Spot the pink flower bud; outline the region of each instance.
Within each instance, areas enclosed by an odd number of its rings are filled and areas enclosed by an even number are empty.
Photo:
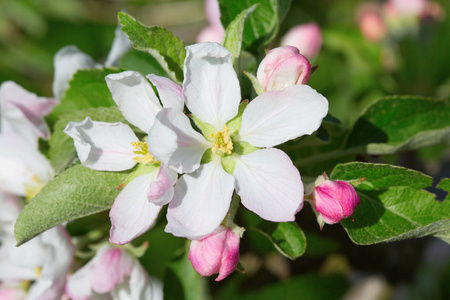
[[[366,5],[362,7],[358,17],[358,21],[359,27],[364,37],[368,40],[374,42],[379,41],[385,37],[387,33],[387,29],[381,14],[380,7]]]
[[[313,191],[314,207],[319,214],[318,218],[323,220],[326,224],[335,224],[352,215],[355,209],[360,202],[359,197],[353,186],[349,183],[344,181],[332,181],[327,178],[325,174],[316,181],[316,186]]]
[[[257,78],[264,91],[281,90],[288,86],[299,84],[306,84],[311,76],[311,65],[306,57],[300,54],[297,48],[290,46],[283,46],[271,50],[262,61],[259,66],[257,72]]]
[[[232,273],[238,265],[239,257],[239,252],[240,234],[227,227],[219,226],[215,231],[206,237],[200,240],[193,240],[190,246],[189,257],[195,270],[202,276],[209,276],[218,272],[219,276],[214,280],[218,281],[222,280]]]
[[[320,28],[316,23],[309,23],[296,26],[290,29],[284,36],[281,40],[281,46],[289,45],[297,47],[300,51],[300,53],[310,59],[314,58],[319,52],[321,48],[322,44],[322,36]]]
[[[390,0],[389,2],[398,13],[399,15],[404,16],[418,16],[422,15],[426,8],[427,4],[427,0]]]

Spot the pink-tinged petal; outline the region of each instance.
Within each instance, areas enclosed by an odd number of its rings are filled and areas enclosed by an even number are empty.
[[[209,24],[216,27],[221,27],[223,28],[222,24],[220,20],[220,15],[221,17],[220,10],[218,0],[205,0],[205,11],[207,19]]]
[[[134,260],[121,248],[110,248],[103,252],[93,263],[90,274],[90,280],[92,288],[94,291],[101,294],[112,291],[117,285],[123,282],[127,276],[129,276],[132,271],[134,264]]]
[[[148,230],[154,223],[162,207],[148,201],[148,195],[151,183],[157,175],[158,169],[155,172],[138,176],[125,186],[125,187],[117,197],[110,211],[110,215],[112,226],[110,232],[110,242],[121,245],[128,243]]]
[[[179,173],[189,173],[197,169],[200,165],[201,158],[206,150],[213,145],[206,141],[204,137],[193,129],[187,116],[179,110],[171,108],[164,108],[157,116],[154,124],[149,133],[147,141],[149,152],[156,158],[164,164],[170,167]]]
[[[359,197],[353,186],[349,183],[344,181],[336,181],[326,180],[314,188],[313,192],[314,204],[316,211],[320,213],[322,217],[327,224],[335,224],[352,215],[357,205],[359,205],[360,201]]]
[[[220,225],[213,233],[200,240],[193,240],[190,246],[189,257],[195,270],[202,276],[209,276],[215,273],[219,273],[219,275],[216,279],[216,281],[222,280],[232,273],[238,265],[239,257],[239,248],[240,238],[239,234],[235,233],[229,228]]]
[[[22,300],[26,298],[26,293],[21,282],[19,281],[14,281],[10,282],[4,282],[0,283],[0,299],[9,300]]]
[[[285,46],[283,47],[278,47],[271,50],[269,52],[263,59],[258,67],[257,72],[257,78],[260,83],[263,87],[267,86],[269,82],[269,79],[273,71],[280,62],[287,59],[295,56],[299,54],[299,50],[295,47],[291,46]]]
[[[158,92],[160,99],[162,103],[165,108],[173,108],[177,109],[181,111],[184,109],[184,97],[181,86],[180,86],[171,80],[165,77],[164,77],[151,74],[146,76],[150,81],[156,88]]]
[[[304,24],[293,27],[283,36],[280,42],[280,45],[284,46],[288,45],[293,46],[298,48],[301,54],[305,56],[309,59],[316,57],[320,50],[322,45],[322,35],[321,30],[317,23],[311,22],[313,23]]]
[[[105,66],[116,66],[121,58],[126,52],[132,48],[132,45],[130,41],[123,31],[122,32],[122,27],[120,23],[119,23],[115,30],[115,37],[112,44],[110,51],[107,58],[105,62]]]
[[[284,88],[282,91],[274,91],[263,93],[249,103],[242,116],[242,123],[240,133],[240,140],[245,141],[256,147],[271,147],[307,134],[311,134],[320,127],[322,120],[326,115],[328,111],[328,100],[307,85],[295,85]]]
[[[236,192],[241,198],[242,203],[245,207],[254,212],[264,219],[276,222],[281,222],[294,221],[296,213],[303,200],[303,184],[299,173],[288,156],[280,150],[276,149],[260,149],[249,154],[235,157],[236,163],[233,175],[236,179]]]
[[[219,157],[211,162],[200,166],[200,168],[191,174],[185,174],[180,178],[175,186],[175,192],[174,199],[170,202],[167,214],[168,224],[164,230],[176,236],[185,237],[192,239],[199,239],[204,237],[212,232],[219,226],[226,214],[229,208],[234,187],[234,177],[223,170]]]
[[[139,73],[134,71],[126,71],[121,73],[109,74],[105,78],[113,99],[117,104],[124,117],[132,124],[136,126],[147,133],[153,124],[156,114],[160,111],[162,107],[152,87],[145,77]]]
[[[110,171],[120,171],[132,168],[137,163],[133,158],[137,155],[132,152],[136,150],[131,143],[140,141],[139,140],[129,126],[122,123],[110,123],[93,121],[88,117],[81,122],[70,122],[64,130],[64,132],[74,139],[75,148],[82,164],[87,167],[95,170]]]
[[[97,64],[90,56],[81,51],[75,46],[66,46],[58,51],[55,55],[54,60],[54,69],[53,94],[57,99],[61,99],[64,95],[69,86],[69,83],[73,76],[78,70],[85,69],[99,68],[102,65]]]
[[[224,250],[222,254],[222,262],[221,266],[219,270],[219,276],[214,281],[220,281],[229,276],[236,268],[239,262],[239,254],[240,236],[232,230],[228,228],[225,244]]]
[[[16,83],[11,81],[8,81],[1,84],[0,89],[0,104],[2,112],[2,123],[7,122],[14,123],[10,125],[17,128],[17,132],[22,132],[25,128],[32,131],[40,137],[47,138],[49,133],[43,117],[49,114],[58,102],[56,99],[42,97],[38,97],[37,95],[26,90]],[[1,131],[5,131],[3,127]]]
[[[81,268],[76,271],[73,275],[68,278],[65,289],[66,294],[71,298],[69,299],[78,300],[88,300],[93,293],[91,286],[91,280],[90,275],[92,267],[95,261],[95,257]]]
[[[64,275],[64,277],[55,280],[45,279],[39,279],[33,284],[28,292],[26,300],[31,300],[38,299],[36,300],[55,299],[61,299],[64,293],[65,285],[66,280]]]
[[[276,65],[274,67],[269,74],[267,85],[263,87],[265,91],[281,90],[288,86],[299,84],[306,84],[310,78],[311,72],[311,66],[309,62],[306,57],[300,54],[295,54],[297,55],[282,60]],[[268,57],[271,53],[270,53],[265,57]]]
[[[156,204],[161,206],[167,204],[172,200],[174,191],[173,192],[173,187],[176,182],[178,177],[176,172],[167,167],[166,165],[162,164],[156,177],[151,183],[148,195],[148,199],[151,203]]]
[[[196,41],[197,43],[210,42],[222,43],[223,39],[225,35],[225,30],[221,27],[213,26],[209,26],[204,28],[203,28],[198,35],[197,34]]]
[[[214,274],[219,272],[221,266],[222,254],[224,251],[225,243],[227,235],[227,228],[223,226],[219,226],[215,231],[206,237],[200,240],[193,240],[191,243],[188,257],[191,261],[194,268],[201,276],[210,276]]]
[[[227,121],[236,116],[238,110],[238,106],[241,98],[239,82],[232,64],[232,54],[225,48],[217,43],[206,42],[185,47],[187,52],[184,68],[185,76],[183,86],[183,90],[186,100],[186,104],[190,111],[203,122],[210,124],[221,131]]]

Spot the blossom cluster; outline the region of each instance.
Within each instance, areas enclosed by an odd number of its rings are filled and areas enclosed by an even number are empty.
[[[328,100],[307,84],[313,69],[307,57],[317,55],[318,41],[310,52],[291,45],[272,49],[260,63],[253,84],[258,95],[249,101],[241,99],[241,86],[234,67],[232,53],[217,42],[204,42],[188,46],[184,67],[184,82],[180,85],[165,77],[131,71],[106,75],[106,84],[119,110],[131,126],[120,122],[111,123],[92,120],[89,116],[81,122],[70,121],[64,130],[73,140],[79,160],[83,166],[93,170],[111,172],[128,171],[130,175],[119,187],[120,191],[109,213],[111,224],[109,240],[93,246],[89,261],[81,268],[74,260],[76,248],[63,223],[48,230],[20,247],[14,247],[13,225],[24,204],[32,200],[56,174],[51,165],[39,149],[39,138],[49,138],[49,131],[43,118],[52,111],[67,90],[69,81],[78,70],[101,67],[94,60],[73,46],[62,48],[55,57],[54,99],[38,97],[12,82],[4,82],[0,88],[0,101],[2,112],[0,140],[0,243],[0,296],[21,299],[58,299],[64,296],[74,299],[162,299],[162,287],[158,280],[150,277],[127,245],[155,225],[163,208],[167,204],[167,233],[191,240],[189,257],[195,270],[203,276],[219,273],[217,281],[223,280],[235,270],[239,261],[239,246],[244,230],[235,221],[236,208],[240,203],[261,218],[273,222],[292,222],[303,207],[304,199],[310,201],[321,225],[333,224],[351,216],[360,199],[350,183],[326,179],[305,190],[300,173],[289,156],[275,146],[316,132],[328,112]],[[130,43],[119,28],[111,51],[105,64],[112,67],[130,47]]]

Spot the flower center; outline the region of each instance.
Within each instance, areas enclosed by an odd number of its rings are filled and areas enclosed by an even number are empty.
[[[156,163],[157,161],[154,157],[154,156],[149,153],[147,144],[148,143],[139,141],[137,142],[133,142],[131,143],[134,147],[136,150],[132,152],[140,156],[138,156],[134,157],[134,161],[139,162],[137,163],[149,164]]]
[[[25,187],[26,200],[29,201],[37,195],[40,191],[46,184],[46,182],[45,182],[38,177],[39,176],[34,175],[29,182],[25,183],[24,187]]]
[[[211,150],[214,152],[212,153],[217,153],[217,151],[221,151],[223,155],[224,154],[231,154],[233,149],[233,144],[230,137],[230,130],[228,129],[226,125],[224,125],[223,131],[219,131],[210,134],[210,137],[214,138],[213,146]]]

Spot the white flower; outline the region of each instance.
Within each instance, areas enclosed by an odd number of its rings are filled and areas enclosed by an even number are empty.
[[[54,67],[55,69],[53,85],[53,93],[56,98],[61,99],[69,86],[69,83],[73,76],[78,70],[85,69],[101,68],[103,66],[97,63],[87,54],[81,51],[75,46],[70,45],[62,48],[55,54],[54,61]],[[105,62],[104,66],[108,67],[117,65],[119,60],[132,46],[127,36],[122,32],[120,24],[116,27],[115,36],[111,49]]]
[[[110,242],[118,244],[125,244],[146,231],[153,225],[163,205],[167,204],[173,198],[173,186],[177,179],[177,174],[155,159],[148,150],[146,141],[140,141],[129,126],[121,123],[109,123],[92,121],[89,117],[82,122],[70,122],[64,131],[73,138],[78,155],[83,165],[94,170],[111,171],[119,171],[131,169],[139,162],[140,175],[130,181],[117,197],[110,211],[112,226],[110,234]],[[139,73],[130,71],[107,75],[106,81],[114,99],[125,118],[144,132],[148,132],[152,125],[156,114],[162,109],[161,105],[149,82]],[[165,107],[170,107],[182,111],[184,104],[181,91],[181,87],[166,78],[150,75],[149,78],[157,88],[161,99]]]
[[[203,43],[187,47],[187,55],[184,69],[185,75],[183,91],[188,109],[195,115],[194,119],[203,132],[204,136],[193,129],[188,119],[181,111],[172,109],[163,109],[157,116],[154,124],[149,133],[149,150],[159,160],[180,173],[187,173],[180,178],[175,187],[174,199],[169,203],[167,232],[192,239],[199,239],[213,232],[221,223],[228,210],[234,188],[241,198],[243,205],[265,219],[278,222],[294,221],[296,212],[303,206],[303,185],[298,171],[285,153],[272,147],[303,135],[312,133],[318,129],[328,110],[328,103],[325,98],[306,85],[289,86],[282,90],[263,93],[248,104],[244,111],[238,114],[240,98],[239,82],[232,66],[231,53],[219,44],[213,43]]]
[[[147,300],[162,300],[162,285],[157,281],[150,281],[146,272],[142,267],[137,260],[128,255],[122,248],[113,248],[107,245],[103,245],[97,252],[93,259],[71,276],[67,282],[66,291],[67,295],[72,299],[76,300],[103,299],[128,300],[138,299]]]

